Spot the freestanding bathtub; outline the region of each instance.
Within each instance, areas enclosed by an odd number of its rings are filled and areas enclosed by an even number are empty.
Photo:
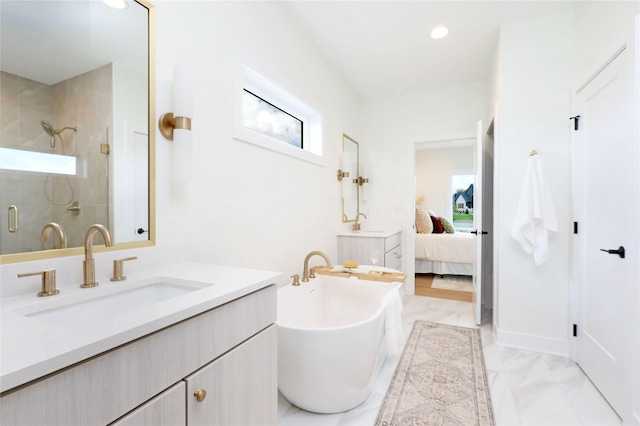
[[[278,385],[281,392],[293,405],[308,411],[319,413],[334,413],[349,410],[364,402],[368,395],[387,355],[387,342],[385,338],[385,327],[389,338],[402,325],[400,319],[401,303],[399,292],[400,284],[321,275],[299,286],[286,285],[278,290]]]

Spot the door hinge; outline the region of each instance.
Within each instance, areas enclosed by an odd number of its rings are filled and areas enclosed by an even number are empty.
[[[578,234],[578,222],[575,222],[574,220],[573,225],[573,232],[574,234]]]
[[[579,128],[579,123],[580,115],[577,115],[573,117],[568,118],[571,120],[574,120],[574,129],[576,132]]]
[[[577,337],[577,324],[573,324],[573,332],[572,330],[573,337]]]

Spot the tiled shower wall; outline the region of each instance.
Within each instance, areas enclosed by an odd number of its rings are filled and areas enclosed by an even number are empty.
[[[0,73],[0,147],[77,156],[77,176],[48,175],[43,173],[0,171],[0,254],[36,251],[57,247],[57,238],[51,234],[48,242],[42,243],[39,238],[43,227],[50,222],[58,222],[65,230],[69,247],[83,246],[86,229],[95,222],[109,226],[109,196],[108,155],[101,153],[101,144],[110,143],[112,124],[112,69],[110,64],[51,86],[4,72]],[[77,127],[77,132],[66,130],[61,133],[63,143],[56,137],[55,149],[51,149],[51,137],[47,135],[40,124],[42,120],[49,121],[55,129],[66,127]],[[17,233],[9,233],[7,212],[10,205],[16,205],[19,211],[20,227]],[[76,201],[80,208],[78,216],[66,210]]]

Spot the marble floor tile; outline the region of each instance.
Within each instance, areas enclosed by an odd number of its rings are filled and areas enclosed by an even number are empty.
[[[480,328],[485,364],[496,425],[621,425],[621,421],[578,366],[567,358],[501,346],[495,343],[491,324],[485,324]],[[399,354],[387,358],[366,401],[358,407],[343,413],[331,414],[318,414],[306,412],[292,405],[279,393],[278,424],[285,426],[356,426],[373,425],[400,358]],[[416,319],[466,327],[476,327],[472,303],[409,295],[403,297],[404,308],[402,313],[403,325],[406,341]]]

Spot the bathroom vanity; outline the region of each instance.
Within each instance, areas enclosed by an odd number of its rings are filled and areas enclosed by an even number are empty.
[[[90,289],[69,290],[44,301],[40,298],[23,296],[2,301],[1,415],[0,423],[9,425],[127,425],[142,424],[165,425],[187,425],[276,424],[277,408],[277,334],[274,323],[276,318],[276,289],[273,283],[280,274],[274,272],[194,264],[165,271],[161,275]],[[141,303],[132,310],[116,308],[103,310],[94,300],[76,302],[88,292],[103,288],[100,298],[117,300],[119,294],[112,289],[120,285],[134,287],[128,298],[136,298],[136,294],[158,296],[158,302]],[[83,303],[90,303],[94,315],[89,318],[76,317],[68,323],[64,313],[70,306],[72,318]],[[44,310],[36,306],[43,303],[53,304]],[[179,291],[181,286],[191,286],[192,290]]]
[[[382,266],[393,269],[401,270],[402,266],[401,231],[363,231],[361,232],[347,232],[338,234],[338,263],[340,264],[345,261],[355,261],[363,265],[371,265],[370,252],[373,248],[378,249],[381,256],[377,266]]]

